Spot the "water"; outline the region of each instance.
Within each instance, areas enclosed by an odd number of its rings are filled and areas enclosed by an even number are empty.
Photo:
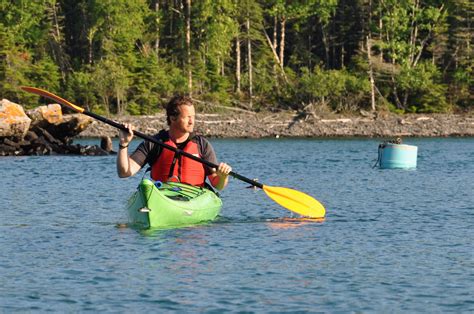
[[[414,170],[373,170],[379,140],[356,139],[334,140],[295,139],[239,140],[211,140],[221,159],[230,163],[236,172],[268,185],[289,187],[308,193],[322,202],[328,210],[325,222],[314,222],[298,219],[290,212],[278,206],[261,191],[246,188],[247,184],[234,179],[222,194],[224,206],[219,222],[190,228],[145,232],[116,226],[127,221],[123,204],[142,176],[119,180],[115,173],[115,157],[83,157],[65,156],[0,158],[2,204],[0,214],[0,312],[24,311],[93,312],[167,312],[392,312],[465,313],[474,311],[474,138],[454,138],[450,139],[408,139],[405,143],[419,146],[418,168]]]

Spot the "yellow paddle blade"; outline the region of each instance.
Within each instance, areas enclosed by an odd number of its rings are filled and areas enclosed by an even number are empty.
[[[264,184],[263,189],[269,197],[279,204],[287,209],[303,216],[314,218],[323,218],[325,215],[325,209],[322,204],[312,197],[302,192],[295,190],[287,188],[266,186]]]
[[[32,87],[22,86],[21,89],[28,92],[41,96],[48,98],[55,101],[60,104],[68,107],[80,113],[84,113],[85,109],[78,106],[54,94],[42,89]]]

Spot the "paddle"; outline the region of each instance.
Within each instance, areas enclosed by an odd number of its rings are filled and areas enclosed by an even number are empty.
[[[325,216],[325,207],[315,199],[305,193],[288,188],[267,186],[256,181],[252,180],[232,171],[230,175],[235,178],[250,184],[264,190],[267,195],[277,203],[291,211],[301,215],[313,218],[321,218]],[[60,104],[70,108],[77,112],[84,114],[122,130],[128,130],[125,126],[101,116],[88,111],[56,95],[42,89],[31,87],[20,87],[25,91],[48,98],[55,101]],[[218,165],[210,162],[176,148],[168,145],[160,141],[155,138],[142,133],[138,131],[134,131],[135,135],[141,138],[149,141],[194,160],[213,168],[218,168]]]

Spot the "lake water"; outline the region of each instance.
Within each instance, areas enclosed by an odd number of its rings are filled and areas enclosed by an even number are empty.
[[[116,226],[127,221],[124,204],[142,176],[119,180],[115,173],[115,156],[95,157],[57,156],[0,158],[1,179],[0,246],[0,312],[21,311],[92,312],[255,312],[260,313],[345,312],[466,313],[474,310],[474,138],[406,139],[405,143],[419,146],[417,170],[374,170],[379,139],[271,139],[255,140],[211,139],[220,159],[231,164],[235,172],[251,178],[257,178],[266,185],[288,187],[308,193],[325,205],[328,214],[324,222],[303,221],[273,202],[261,191],[246,188],[247,184],[233,179],[222,195],[224,205],[220,219],[214,223],[188,228],[144,232]]]

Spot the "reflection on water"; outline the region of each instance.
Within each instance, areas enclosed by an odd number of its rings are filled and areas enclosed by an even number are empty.
[[[216,224],[264,224],[274,229],[288,229],[297,228],[308,224],[317,223],[323,223],[326,218],[304,218],[306,217],[294,218],[285,217],[279,218],[271,218],[249,219],[244,220],[231,218],[219,217],[214,221],[186,226],[173,226],[162,228],[142,228],[133,224],[123,223],[117,224],[117,228],[129,228],[135,230],[145,236],[159,236],[160,234],[169,230],[179,229],[200,228],[210,227],[211,228]]]
[[[272,221],[267,221],[267,225],[275,229],[289,229],[296,228],[307,225],[308,224],[317,223],[321,223],[325,221],[325,218],[280,218],[282,219],[270,220]]]

